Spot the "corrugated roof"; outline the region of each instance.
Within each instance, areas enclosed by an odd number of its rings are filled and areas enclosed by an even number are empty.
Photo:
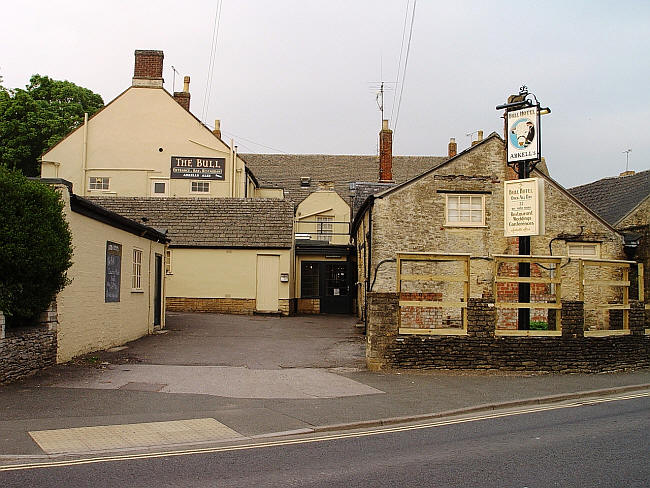
[[[612,225],[616,224],[646,198],[650,195],[650,169],[627,176],[609,177],[591,183],[570,188],[568,191],[598,215]]]
[[[261,182],[277,185],[285,189],[285,196],[296,203],[300,202],[312,192],[321,189],[333,189],[348,203],[351,195],[350,183],[359,181],[377,182],[379,178],[379,159],[377,155],[334,155],[312,154],[239,154]],[[433,156],[393,156],[392,170],[395,183],[404,182],[444,162],[449,157]],[[301,177],[310,177],[310,187],[301,187]]]
[[[115,213],[157,229],[167,229],[167,235],[171,240],[170,246],[254,248],[291,248],[292,242],[294,207],[290,201],[277,199],[201,198],[105,197],[87,197],[97,204]]]

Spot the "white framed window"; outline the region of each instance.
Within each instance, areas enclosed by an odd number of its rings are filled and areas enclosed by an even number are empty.
[[[88,190],[109,190],[109,177],[89,177],[89,183]]]
[[[445,225],[449,226],[474,227],[485,226],[485,195],[461,194],[446,194],[446,202]]]
[[[151,191],[153,196],[167,196],[168,190],[168,182],[166,181],[157,181],[153,180],[152,183]]]
[[[169,275],[173,274],[172,269],[172,253],[171,249],[167,249],[165,252],[165,274]]]
[[[209,193],[210,189],[210,183],[207,181],[192,181],[191,184],[191,192],[194,193]]]
[[[333,231],[333,223],[334,217],[330,216],[317,216],[317,240],[331,242],[332,235]]]
[[[596,259],[600,257],[600,243],[586,242],[567,242],[567,253],[569,257],[588,258],[592,258]]]
[[[133,251],[132,270],[132,291],[142,291],[142,284],[141,280],[142,274],[142,257],[143,251],[134,247]]]

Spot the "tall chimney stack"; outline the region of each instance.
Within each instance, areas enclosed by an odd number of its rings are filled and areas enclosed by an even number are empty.
[[[392,173],[392,136],[393,132],[389,129],[388,120],[384,119],[382,122],[382,128],[379,135],[380,153],[379,161],[380,165],[379,172],[379,182],[393,182]]]
[[[450,138],[450,141],[448,145],[448,157],[451,158],[456,156],[457,154],[457,144],[455,140],[455,138]]]
[[[219,138],[220,140],[222,136],[221,134],[220,121],[219,119],[218,119],[216,119],[214,125],[214,127],[213,134]]]
[[[185,75],[184,80],[184,87],[182,92],[174,92],[174,99],[184,108],[188,111],[190,110],[190,95],[189,91],[190,77]]]
[[[135,50],[135,57],[134,75],[132,81],[132,87],[163,87],[163,76],[162,78],[164,53],[158,50]]]

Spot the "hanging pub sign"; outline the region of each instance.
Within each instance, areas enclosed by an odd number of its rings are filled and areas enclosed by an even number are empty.
[[[225,158],[186,157],[182,156],[171,156],[171,179],[200,179],[225,180]]]
[[[506,111],[507,123],[507,159],[508,163],[536,160],[540,160],[541,154],[539,112],[538,106],[528,106],[528,107],[516,110]]]
[[[528,179],[508,180],[504,182],[504,233],[505,237],[542,235],[545,233],[544,210],[544,180],[540,178],[526,178]]]

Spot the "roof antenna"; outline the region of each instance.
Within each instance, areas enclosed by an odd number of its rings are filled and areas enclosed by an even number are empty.
[[[172,95],[175,91],[175,80],[176,74],[180,74],[173,65],[171,67],[173,71],[173,76],[172,91]]]
[[[629,161],[629,153],[632,152],[632,149],[629,148],[621,153],[626,153],[626,165],[625,169],[626,173],[628,171]]]

